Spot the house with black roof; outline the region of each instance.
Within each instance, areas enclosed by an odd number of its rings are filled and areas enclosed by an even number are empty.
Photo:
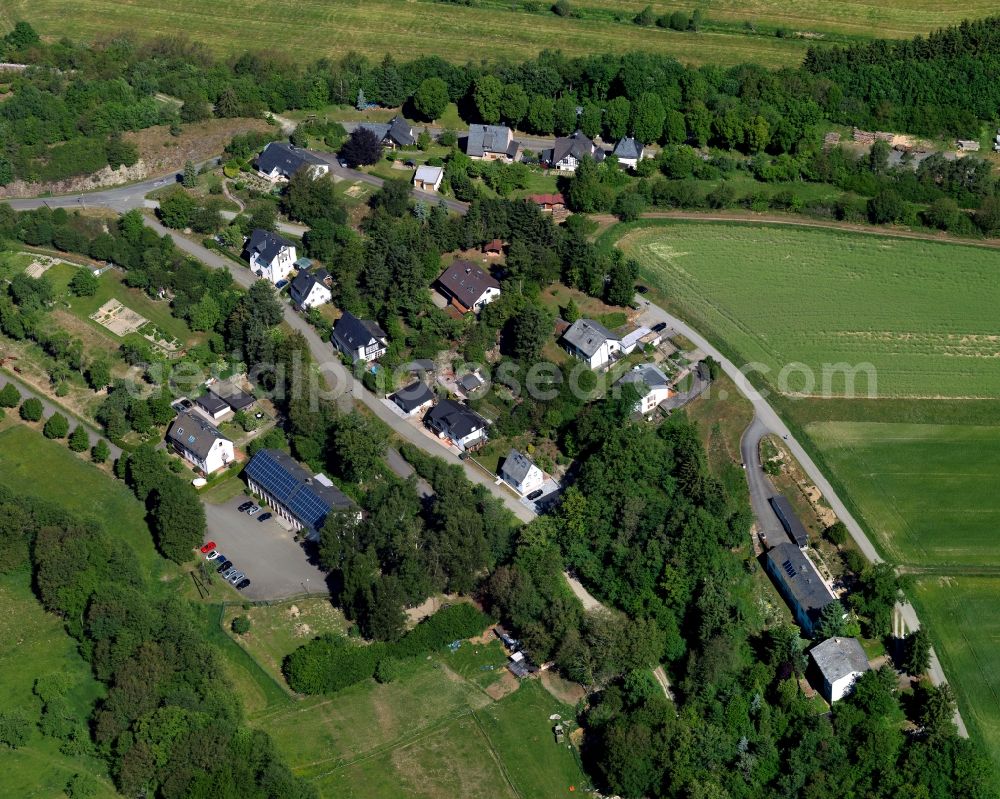
[[[767,499],[770,505],[782,526],[793,542],[802,549],[808,546],[808,534],[806,529],[795,513],[788,499],[780,494]]]
[[[416,415],[433,404],[435,395],[428,385],[421,380],[417,380],[389,396],[389,400],[393,402],[406,416],[411,417]]]
[[[306,169],[314,179],[328,173],[330,168],[328,163],[321,158],[309,151],[286,142],[271,142],[264,149],[257,158],[257,171],[260,176],[272,182],[286,181],[302,169]]]
[[[480,446],[486,442],[488,421],[468,407],[450,399],[444,399],[425,413],[424,421],[427,426],[438,434],[440,438],[447,439],[462,451]]]
[[[337,321],[333,327],[332,338],[333,342],[338,349],[354,361],[372,362],[376,360],[387,351],[388,336],[375,321],[361,319],[346,311]]]
[[[449,302],[462,313],[477,312],[485,305],[497,299],[501,292],[499,281],[473,262],[459,259],[454,261],[437,280],[437,288]]]
[[[793,543],[781,543],[767,552],[765,563],[767,572],[771,575],[784,599],[789,605],[798,623],[806,634],[811,636],[824,608],[835,601],[835,597],[820,575],[812,561]]]
[[[513,139],[513,133],[508,126],[478,124],[470,126],[466,142],[466,154],[474,160],[499,161],[507,163],[512,163],[520,159],[522,147],[521,143]]]
[[[302,270],[292,281],[290,287],[290,294],[292,301],[302,308],[309,309],[330,302],[332,298],[332,293],[330,287],[331,277],[327,270],[321,268],[313,270]]]
[[[256,398],[243,390],[229,381],[216,381],[209,388],[211,394],[226,404],[228,408],[235,412],[238,411],[243,411],[249,408],[256,402]]]
[[[413,129],[409,122],[397,114],[389,123],[363,122],[358,124],[359,128],[366,129],[375,134],[383,146],[393,149],[415,145],[416,139]]]
[[[234,443],[228,439],[212,424],[198,414],[186,410],[176,415],[167,432],[166,441],[175,452],[207,476],[223,468],[235,460]]]
[[[595,145],[594,141],[580,131],[577,131],[568,137],[559,137],[555,140],[553,148],[542,153],[542,160],[552,168],[565,172],[575,172],[581,160],[585,157],[590,157],[598,162],[603,161],[606,155],[605,151]]]
[[[284,519],[297,531],[304,531],[308,540],[316,540],[328,516],[335,512],[348,512],[360,519],[360,514],[355,503],[341,491],[323,474],[312,475],[282,450],[266,449],[258,452],[245,467],[243,474],[251,491],[267,503],[274,513]]]
[[[274,284],[286,279],[293,269],[296,261],[296,248],[293,244],[274,232],[258,228],[253,230],[245,245],[244,256],[248,261],[251,269],[257,276],[268,280]]]
[[[541,488],[545,481],[545,475],[527,456],[512,448],[504,461],[500,470],[500,477],[519,493],[523,496]]]
[[[226,416],[231,410],[229,404],[219,396],[211,392],[209,392],[195,399],[195,403],[203,414],[214,421],[218,421]]]

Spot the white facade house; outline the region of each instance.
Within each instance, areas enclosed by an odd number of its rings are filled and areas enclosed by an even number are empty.
[[[644,416],[649,414],[674,393],[669,386],[669,380],[659,368],[652,364],[643,364],[635,367],[627,373],[618,381],[619,385],[634,385],[641,395],[636,410]]]
[[[426,191],[431,191],[435,192],[439,191],[444,175],[444,171],[443,167],[437,166],[420,165],[416,170],[413,181],[415,189]]]
[[[644,156],[644,148],[642,143],[631,137],[624,137],[618,141],[612,153],[617,159],[620,167],[626,168],[635,169]]]
[[[294,268],[296,260],[296,248],[292,243],[272,232],[261,229],[254,229],[245,246],[245,254],[254,273],[274,284],[287,279]]]
[[[318,178],[328,173],[330,168],[327,162],[307,150],[297,147],[286,142],[271,142],[263,150],[257,158],[257,174],[272,182],[287,181],[295,174],[301,170],[306,170],[313,179]]]
[[[462,313],[479,312],[483,306],[497,299],[501,293],[500,283],[491,275],[473,262],[465,260],[455,260],[451,265],[437,280],[437,286],[443,296]]]
[[[545,474],[525,455],[512,448],[500,470],[500,476],[516,491],[523,496],[542,488],[545,481]]]
[[[513,134],[510,128],[505,126],[477,124],[470,127],[466,140],[466,153],[472,160],[495,160],[507,163],[512,163],[520,160],[522,149],[521,143],[513,139]]]
[[[555,140],[553,148],[544,152],[543,159],[550,167],[562,172],[574,173],[583,157],[590,157],[598,162],[603,161],[606,156],[605,151],[595,145],[594,141],[579,131],[568,137],[560,137]]]
[[[593,369],[604,368],[622,354],[621,340],[598,322],[588,319],[577,319],[562,336],[563,345],[572,355],[584,361]]]
[[[850,693],[856,680],[870,668],[867,656],[859,641],[852,637],[835,637],[823,641],[810,651],[810,656],[814,662],[822,679],[822,693],[829,703],[839,701]]]
[[[488,436],[487,430],[488,422],[473,410],[451,399],[444,399],[428,410],[424,417],[425,423],[443,439],[447,439],[459,449],[464,451],[485,443]]]
[[[332,297],[332,292],[327,284],[330,280],[330,274],[324,269],[319,269],[312,271],[302,270],[292,282],[290,288],[290,294],[293,301],[302,308],[313,308],[331,301]]]
[[[167,433],[167,441],[179,455],[204,474],[209,475],[224,468],[234,460],[235,456],[233,442],[223,436],[217,428],[199,415],[189,412],[181,412],[173,421]]]
[[[376,360],[386,352],[388,340],[387,335],[374,321],[360,319],[349,312],[345,311],[341,318],[335,323],[332,335],[333,341],[339,350],[356,362],[358,361],[371,362]]]

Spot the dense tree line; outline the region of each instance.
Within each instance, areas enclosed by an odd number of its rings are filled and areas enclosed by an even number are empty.
[[[58,674],[39,676],[34,689],[43,704],[38,726],[69,756],[95,755],[105,760],[116,786],[123,795],[161,798],[242,796],[257,799],[309,799],[316,795],[310,785],[295,778],[282,762],[269,736],[244,725],[241,701],[224,676],[215,651],[205,639],[202,622],[188,602],[173,596],[162,597],[145,579],[131,548],[109,537],[97,523],[72,516],[49,504],[0,489],[0,572],[31,571],[36,594],[46,609],[59,615],[106,692],[88,718],[75,718],[63,697],[68,687]],[[28,720],[4,719],[0,739],[15,742]]]

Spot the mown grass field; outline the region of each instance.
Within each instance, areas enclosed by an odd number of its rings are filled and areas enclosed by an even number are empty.
[[[843,372],[831,369],[825,381],[823,364],[874,365],[878,397],[992,397],[1000,393],[1000,340],[997,336],[995,309],[1000,302],[999,253],[985,248],[836,231],[750,224],[672,223],[634,228],[619,241],[620,248],[640,262],[642,278],[662,291],[670,308],[712,337],[741,364],[762,363],[770,384],[786,391],[823,396],[841,396],[850,385]],[[781,381],[781,370],[797,362],[812,370],[812,382],[795,368]],[[854,381],[856,395],[867,396],[869,381],[862,372]]]
[[[806,430],[868,524],[884,554],[894,562],[923,566],[1000,566],[1000,498],[995,489],[1000,473],[1000,427],[849,422],[826,422],[807,425]]]
[[[913,592],[915,604],[922,620],[926,621],[936,641],[936,649],[946,674],[950,676],[966,724],[983,742],[996,768],[1000,771],[1000,670],[996,667],[1000,659],[1000,613],[998,607],[1000,592],[1000,578],[970,577],[928,577],[919,579]]]

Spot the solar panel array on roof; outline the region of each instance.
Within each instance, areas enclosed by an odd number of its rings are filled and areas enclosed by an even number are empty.
[[[317,530],[322,526],[327,516],[335,507],[344,509],[354,504],[334,486],[326,486],[310,477],[308,473],[285,453],[277,450],[262,450],[246,465],[246,475],[286,508],[303,526]]]

